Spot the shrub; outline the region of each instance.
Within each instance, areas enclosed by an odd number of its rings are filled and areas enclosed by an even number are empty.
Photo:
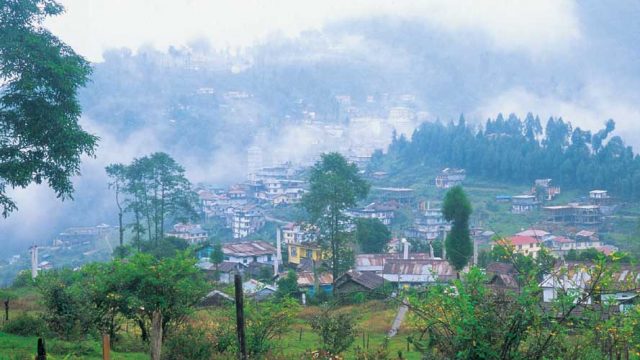
[[[355,340],[356,328],[356,318],[351,314],[335,311],[330,308],[325,306],[320,313],[311,320],[310,325],[314,332],[318,334],[322,342],[322,349],[332,355],[337,355],[345,351],[352,345]]]
[[[211,359],[214,353],[214,346],[202,330],[190,326],[186,326],[172,334],[164,344],[163,359],[170,360],[179,360],[183,359],[200,360],[207,360]]]
[[[42,336],[46,334],[47,330],[46,322],[42,318],[33,316],[27,314],[23,314],[10,321],[3,327],[3,331],[12,334],[22,336]]]

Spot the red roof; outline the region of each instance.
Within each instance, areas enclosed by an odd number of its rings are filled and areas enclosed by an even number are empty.
[[[569,239],[565,237],[559,236],[557,236],[553,238],[553,242],[560,243],[572,243],[576,241]]]
[[[530,236],[520,236],[516,235],[516,236],[509,237],[508,240],[512,245],[524,245],[529,244],[536,243],[540,242],[535,238]]]

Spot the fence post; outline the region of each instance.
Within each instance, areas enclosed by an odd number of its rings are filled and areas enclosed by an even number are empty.
[[[237,329],[237,333],[240,351],[240,360],[247,360],[246,344],[245,333],[244,312],[243,299],[242,278],[240,274],[235,274],[234,280],[235,290],[236,315]]]
[[[108,334],[103,334],[102,341],[102,356],[103,360],[110,360],[110,335]]]
[[[37,347],[37,353],[36,360],[46,360],[47,356],[46,355],[45,342],[43,338],[38,338]]]

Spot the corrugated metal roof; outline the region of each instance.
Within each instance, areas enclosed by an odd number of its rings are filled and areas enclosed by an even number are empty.
[[[240,257],[253,256],[268,255],[276,253],[276,248],[270,244],[266,242],[262,241],[253,241],[249,242],[228,243],[223,245],[223,253],[226,255],[230,255]]]
[[[426,259],[410,259],[406,260],[402,259],[388,259],[384,265],[383,274],[404,275],[434,275],[440,277],[449,277],[457,275],[454,269],[446,260]]]
[[[314,278],[314,274],[311,272],[297,272],[297,283],[299,287],[312,287],[315,283]],[[318,279],[319,285],[331,285],[333,282],[333,278],[331,273],[318,273]]]
[[[383,254],[360,254],[356,256],[356,267],[376,266],[383,267],[385,260],[396,259],[402,259],[403,253],[387,253]],[[409,253],[409,259],[421,259],[423,260],[431,258],[428,253]]]

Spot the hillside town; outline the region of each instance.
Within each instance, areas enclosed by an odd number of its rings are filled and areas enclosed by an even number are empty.
[[[51,0],[0,0],[0,235],[0,359],[167,360],[358,360],[511,359],[640,360],[640,162],[638,130],[640,75],[637,67],[640,2],[541,2],[338,2],[172,1],[134,2]]]

